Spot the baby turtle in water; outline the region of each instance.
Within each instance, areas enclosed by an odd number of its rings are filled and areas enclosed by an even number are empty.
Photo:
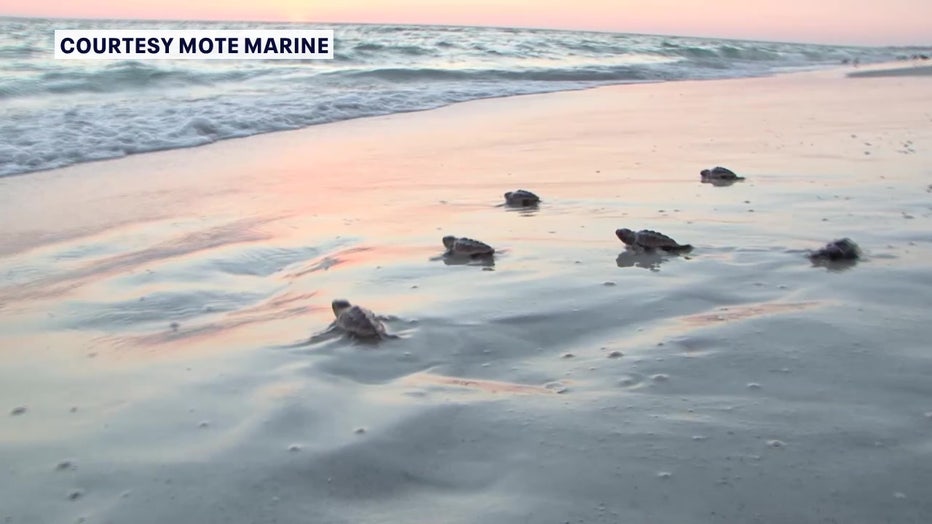
[[[859,246],[854,242],[848,238],[843,238],[831,242],[822,248],[810,253],[809,258],[814,261],[829,261],[833,262],[844,261],[854,261],[859,259],[861,254]]]
[[[504,195],[506,204],[510,206],[521,207],[529,207],[538,205],[540,202],[540,198],[535,194],[529,191],[523,189],[519,189],[515,191],[506,192]]]
[[[388,338],[385,327],[376,315],[369,309],[356,305],[352,305],[348,300],[342,299],[337,299],[332,301],[332,308],[336,319],[333,325],[349,334],[364,338]]]
[[[490,246],[480,241],[463,237],[460,238],[450,235],[443,237],[442,241],[447,250],[445,255],[452,256],[475,257],[490,256],[494,254],[494,249]]]
[[[679,244],[670,237],[658,232],[650,230],[641,230],[636,232],[627,228],[616,229],[615,235],[629,247],[644,250],[661,250],[669,252],[683,252],[691,250],[692,246],[688,244]]]
[[[744,180],[745,178],[737,175],[732,171],[726,168],[719,166],[717,166],[711,169],[705,169],[700,172],[701,178],[703,182],[710,182],[715,181],[726,182],[730,182]]]

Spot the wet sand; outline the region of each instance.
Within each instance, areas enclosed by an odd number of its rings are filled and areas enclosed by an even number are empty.
[[[0,179],[0,485],[0,520],[11,523],[60,522],[382,522],[923,523],[932,520],[932,361],[928,307],[932,296],[932,76],[848,77],[840,70],[759,79],[638,85],[472,102],[426,112],[354,121]],[[333,298],[346,298],[390,317],[388,328],[402,338],[371,345],[342,338],[307,342],[330,323]],[[696,248],[684,257],[627,253],[612,232],[620,227],[657,229]],[[448,264],[438,259],[446,233],[478,238],[500,249],[493,266]],[[859,243],[866,256],[851,267],[813,267],[805,252],[846,235]],[[535,211],[498,208],[503,192],[521,187],[539,192],[545,202]],[[700,168],[727,165],[748,179],[725,188],[699,183]]]

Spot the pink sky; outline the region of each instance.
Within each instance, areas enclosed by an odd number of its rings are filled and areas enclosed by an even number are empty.
[[[237,3],[226,0],[85,0],[70,2],[59,0],[0,0],[0,15],[102,18],[127,18],[352,22],[514,26],[602,30],[623,32],[710,36],[770,40],[854,44],[932,44],[932,0],[440,0],[265,0]]]

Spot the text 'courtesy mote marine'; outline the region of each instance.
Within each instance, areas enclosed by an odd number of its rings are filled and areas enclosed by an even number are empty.
[[[55,59],[104,59],[108,60],[185,59],[281,59],[297,60],[333,58],[334,30],[55,30]]]

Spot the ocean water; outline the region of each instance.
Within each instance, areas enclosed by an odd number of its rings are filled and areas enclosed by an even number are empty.
[[[865,64],[912,54],[911,48],[865,48],[551,30],[399,25],[352,25],[60,20],[0,18],[0,177],[137,153],[202,145],[220,140],[368,116],[422,110],[473,99],[586,88],[610,84],[756,76],[794,69],[830,66],[855,57]],[[108,29],[259,29],[302,28],[335,29],[335,59],[331,61],[64,61],[53,59],[54,29]]]

